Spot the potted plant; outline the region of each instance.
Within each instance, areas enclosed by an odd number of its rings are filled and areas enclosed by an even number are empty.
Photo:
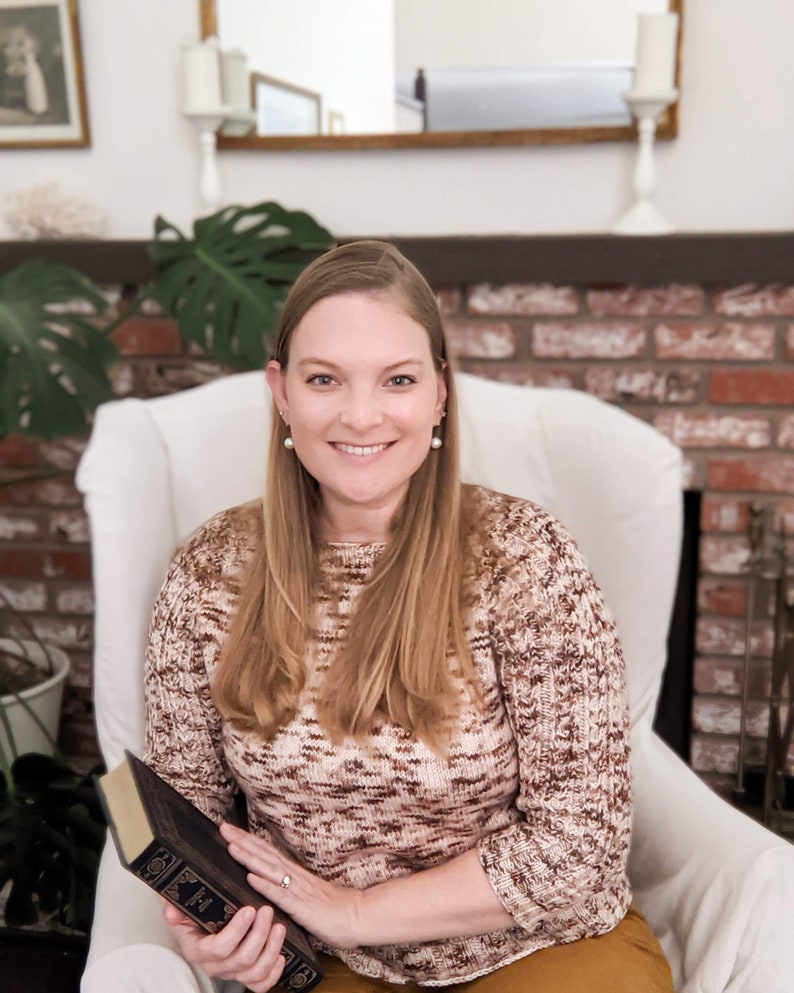
[[[287,210],[272,201],[248,207],[231,206],[194,222],[192,239],[185,236],[176,226],[159,216],[155,222],[155,239],[148,248],[156,273],[131,303],[114,312],[100,288],[76,269],[41,259],[26,262],[0,277],[0,435],[17,434],[44,440],[84,435],[97,405],[112,398],[110,371],[118,356],[112,337],[114,331],[149,299],[157,300],[166,315],[174,317],[185,341],[200,345],[209,356],[236,370],[261,368],[265,361],[267,338],[273,333],[286,292],[305,265],[333,243],[333,236],[305,212]],[[16,680],[21,660],[0,651],[0,697],[7,680]],[[58,472],[45,470],[37,473],[19,473],[0,480],[0,485],[15,485]],[[34,682],[52,675],[36,665],[26,667]],[[0,637],[9,602],[0,600]]]
[[[110,374],[117,355],[112,333],[150,298],[157,301],[166,315],[175,318],[182,336],[234,370],[261,367],[285,295],[299,272],[334,241],[332,235],[307,214],[268,202],[249,207],[230,207],[194,222],[192,239],[158,216],[150,250],[155,275],[134,300],[115,312],[100,288],[76,269],[40,259],[26,262],[0,277],[0,437],[11,433],[46,440],[86,434],[96,405],[112,398]],[[63,653],[41,643],[4,596],[0,596],[0,639],[6,627],[25,632],[15,641],[0,641],[0,922],[0,952],[13,946],[14,977],[27,976],[21,958],[34,930],[62,943],[89,931],[96,867],[104,836],[104,820],[91,777],[69,767],[55,746],[59,699],[54,706],[55,722],[48,726],[35,694],[47,684],[64,685]],[[17,981],[21,991],[75,989],[38,976]],[[15,485],[58,472],[7,473],[0,485]],[[79,976],[87,942],[82,939],[71,969]],[[25,731],[11,722],[17,716],[27,725]]]

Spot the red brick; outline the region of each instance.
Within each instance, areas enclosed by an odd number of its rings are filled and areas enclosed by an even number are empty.
[[[478,322],[451,318],[445,322],[446,337],[452,354],[457,357],[499,359],[511,358],[515,355],[517,335],[516,331],[508,322],[500,321]]]
[[[695,731],[715,734],[736,735],[740,734],[741,718],[741,703],[739,699],[724,697],[696,696],[693,701],[692,717],[693,721],[692,726]],[[766,734],[768,726],[768,707],[763,701],[749,701],[747,708],[745,722],[746,732],[755,737],[761,737]]]
[[[135,389],[135,376],[133,364],[122,361],[115,364],[111,374],[111,387],[114,397],[125,397],[134,393]]]
[[[450,315],[460,311],[462,299],[462,295],[460,289],[443,289],[437,292],[436,296],[440,310],[443,315]]]
[[[478,284],[473,286],[468,298],[468,310],[474,314],[498,314],[522,316],[560,316],[573,315],[579,313],[579,294],[573,287],[544,284],[508,284],[497,286],[489,284]]]
[[[66,614],[92,615],[94,610],[94,603],[93,590],[91,584],[73,584],[57,590],[55,596],[55,602],[57,613]]]
[[[656,415],[653,420],[654,426],[681,447],[690,447],[710,448],[717,447],[756,448],[769,446],[771,439],[770,421],[766,418],[748,415],[722,415],[676,411],[666,411]]]
[[[175,356],[183,353],[183,341],[175,321],[165,318],[133,317],[123,323],[111,336],[121,355],[126,356]]]
[[[693,683],[696,693],[739,696],[743,693],[744,677],[744,658],[697,657],[694,666]],[[747,668],[748,699],[763,700],[767,698],[770,684],[771,664],[768,660],[752,658]]]
[[[662,359],[769,361],[775,358],[775,329],[773,324],[757,324],[721,323],[714,322],[702,324],[664,324],[657,326],[654,332],[657,358]]]
[[[755,456],[742,459],[714,459],[709,461],[707,475],[708,485],[717,490],[752,491],[756,492],[787,493],[794,492],[794,457]]]
[[[794,360],[794,325],[790,325],[787,330],[785,342],[785,357],[790,360]]]
[[[705,655],[728,655],[743,656],[745,651],[746,635],[746,623],[744,619],[701,617],[696,622],[696,648],[699,653]],[[756,621],[752,624],[750,643],[752,656],[766,658],[771,657],[773,641],[773,631],[771,621]]]
[[[533,354],[539,358],[560,358],[579,359],[583,358],[620,359],[642,357],[646,349],[646,333],[642,325],[625,323],[604,323],[581,321],[577,322],[543,323],[539,322],[534,325],[531,337]]]
[[[56,617],[37,617],[32,620],[32,625],[38,637],[46,643],[67,649],[81,649],[86,651],[90,650],[93,644],[93,626],[91,620],[68,620]]]
[[[723,575],[740,575],[747,571],[750,553],[747,538],[742,536],[702,535],[700,543],[699,554],[701,571]]]
[[[701,505],[701,532],[746,532],[749,525],[749,501],[706,494],[703,498]]]
[[[49,465],[66,472],[75,472],[87,444],[87,438],[65,438],[57,441],[40,443],[40,452],[44,459]]]
[[[691,454],[693,450],[689,450],[689,454],[685,453],[682,462],[682,483],[683,489],[697,490],[702,492],[705,487],[705,467],[703,464],[703,458],[698,454],[694,456]]]
[[[568,369],[552,368],[546,365],[531,362],[491,363],[464,361],[460,365],[464,371],[487,378],[523,386],[565,388],[576,388],[578,384],[575,375]]]
[[[90,539],[90,532],[88,520],[84,511],[80,510],[55,512],[50,515],[49,527],[51,537],[71,543],[88,543]]]
[[[790,405],[794,404],[794,371],[762,370],[726,370],[717,370],[712,373],[709,397],[711,402],[721,404],[755,404]]]
[[[593,316],[655,316],[678,315],[695,316],[703,313],[705,308],[705,295],[703,289],[698,285],[674,283],[650,287],[625,286],[590,290],[586,295],[587,308]]]
[[[69,648],[68,652],[72,665],[69,682],[70,691],[69,700],[63,707],[67,714],[78,716],[84,713],[93,714],[91,697],[92,681],[92,657],[87,649],[77,649]]]
[[[33,482],[10,485],[0,485],[0,504],[29,507],[34,506],[75,506],[82,505],[82,495],[74,488],[72,477],[56,477]]]
[[[794,314],[794,285],[771,284],[762,286],[755,284],[747,284],[717,292],[714,297],[714,309],[718,313],[734,316],[753,317],[761,315],[778,316],[786,316]]]
[[[700,612],[720,614],[726,616],[733,616],[744,617],[747,609],[747,587],[738,583],[732,583],[721,580],[704,578],[699,581],[697,600]]]
[[[779,448],[794,449],[794,414],[786,414],[780,421],[777,434],[776,443]]]
[[[35,466],[37,462],[37,448],[35,443],[30,439],[24,436],[16,434],[9,434],[0,439],[0,466],[12,468],[27,468]]]
[[[3,580],[0,584],[0,613],[7,599],[13,609],[20,612],[43,611],[47,609],[47,592],[46,585],[41,582],[23,582],[11,580]]]
[[[629,403],[640,402],[689,404],[697,401],[700,378],[699,371],[692,369],[664,370],[646,367],[621,367],[596,366],[588,369],[585,374],[585,387],[588,392],[608,401]]]
[[[40,521],[34,516],[15,512],[13,508],[9,508],[5,513],[0,514],[0,541],[12,541],[36,539],[42,536],[42,529]]]
[[[691,767],[700,774],[710,769],[722,773],[735,773],[737,768],[739,744],[737,736],[706,735],[695,731],[692,738],[691,749]],[[764,761],[766,748],[765,738],[747,738],[745,745],[745,757],[748,762],[760,764]]]
[[[701,532],[748,533],[750,521],[750,500],[711,494],[705,494],[701,506]],[[788,534],[794,534],[794,499],[775,498],[774,503],[777,519],[777,530],[783,529]]]
[[[37,578],[42,577],[81,580],[91,580],[91,560],[89,551],[56,550],[48,551],[16,548],[14,549],[0,549],[0,575],[22,578]]]
[[[223,364],[212,362],[202,362],[160,363],[144,360],[140,364],[140,378],[139,385],[141,393],[145,398],[170,394],[218,379],[227,372]]]

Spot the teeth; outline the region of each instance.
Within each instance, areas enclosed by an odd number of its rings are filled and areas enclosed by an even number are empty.
[[[357,456],[366,456],[375,454],[386,449],[388,445],[384,444],[371,446],[355,446],[338,443],[335,445],[340,451]]]

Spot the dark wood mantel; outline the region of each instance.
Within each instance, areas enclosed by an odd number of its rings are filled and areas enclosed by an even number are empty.
[[[557,235],[523,236],[476,235],[448,237],[396,237],[390,238],[425,274],[432,285],[439,288],[480,281],[501,282],[544,282],[587,285],[629,282],[643,284],[683,281],[710,284],[754,282],[794,282],[794,232],[772,233],[680,234],[657,237],[624,237],[609,235]],[[99,283],[144,283],[153,274],[144,239],[106,241],[0,242],[0,274],[28,258],[43,257],[77,267]],[[353,240],[353,236],[343,236],[340,241]]]

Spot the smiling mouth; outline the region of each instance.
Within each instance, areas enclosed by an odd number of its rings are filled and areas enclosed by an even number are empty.
[[[340,443],[333,443],[335,448],[342,452],[356,456],[369,456],[377,454],[385,450],[389,447],[389,443],[366,446],[357,446]]]

